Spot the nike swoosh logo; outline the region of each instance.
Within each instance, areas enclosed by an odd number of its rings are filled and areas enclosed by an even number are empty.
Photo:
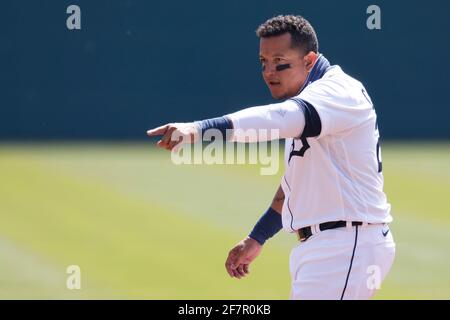
[[[383,236],[386,237],[390,230],[389,228],[386,232],[384,232],[382,231]]]

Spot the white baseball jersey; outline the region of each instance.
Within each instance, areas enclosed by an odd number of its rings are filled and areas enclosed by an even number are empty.
[[[322,78],[310,84],[297,96],[291,99],[304,109],[305,125],[301,137],[286,139],[286,147],[285,154],[286,170],[281,182],[285,197],[282,214],[284,230],[291,232],[303,227],[330,221],[360,221],[370,223],[388,223],[392,221],[389,204],[383,191],[383,176],[381,170],[381,154],[379,146],[379,134],[377,126],[377,117],[370,98],[362,84],[343,72],[338,65],[329,68]],[[320,135],[313,137],[307,135],[311,130],[314,109],[320,118]]]

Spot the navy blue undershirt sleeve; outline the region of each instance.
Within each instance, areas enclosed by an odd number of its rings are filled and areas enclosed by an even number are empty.
[[[200,121],[198,121],[198,123],[200,127],[202,136],[203,136],[206,131],[210,129],[215,129],[219,130],[222,134],[223,139],[225,140],[227,136],[226,134],[227,130],[229,130],[233,129],[233,124],[231,120],[227,117],[222,116],[224,117],[220,117],[208,119]]]

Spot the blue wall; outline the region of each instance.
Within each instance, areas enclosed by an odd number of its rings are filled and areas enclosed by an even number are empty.
[[[450,138],[448,97],[450,93],[450,45],[448,40],[450,28],[450,2],[431,0],[425,2],[405,1],[273,1],[159,1],[129,0],[13,1],[1,2],[3,16],[0,23],[1,92],[0,99],[0,139],[59,138],[144,138],[146,129],[169,121],[188,121],[220,115],[248,106],[273,102],[261,78],[258,57],[259,42],[254,32],[259,23],[276,14],[291,13],[304,15],[315,27],[319,37],[320,49],[332,63],[341,65],[346,72],[364,82],[378,111],[381,133],[384,138]],[[66,27],[66,7],[71,4],[80,5],[82,14],[82,31],[69,31]],[[371,4],[379,4],[382,12],[382,30],[374,31],[366,29],[366,8]]]

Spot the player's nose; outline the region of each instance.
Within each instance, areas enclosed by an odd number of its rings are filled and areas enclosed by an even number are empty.
[[[264,76],[267,78],[273,77],[275,75],[276,71],[276,70],[275,66],[266,66],[264,70],[263,71]]]

